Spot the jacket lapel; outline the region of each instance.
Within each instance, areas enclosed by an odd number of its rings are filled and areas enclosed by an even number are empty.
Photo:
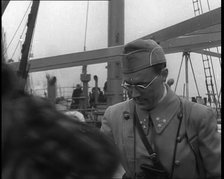
[[[170,88],[166,89],[168,90],[167,94],[163,101],[160,102],[156,108],[151,111],[150,112],[153,124],[154,124],[156,133],[158,134],[162,133],[167,126],[177,113],[178,112],[180,103],[177,96],[175,95],[174,94]]]

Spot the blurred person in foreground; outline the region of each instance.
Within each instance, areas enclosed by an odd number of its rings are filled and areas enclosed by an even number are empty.
[[[119,156],[117,151],[109,140],[99,130],[87,125],[82,122],[77,121],[57,111],[53,105],[48,101],[35,96],[31,96],[18,89],[17,79],[13,71],[6,64],[2,63],[2,179],[89,179],[104,179],[111,178],[117,168],[119,161]]]
[[[132,99],[116,104],[107,108],[102,121],[101,131],[108,135],[120,149],[123,160],[122,162],[125,172],[123,179],[131,179],[135,178],[140,179],[199,179],[213,178],[221,179],[221,137],[217,130],[217,123],[214,112],[212,109],[203,105],[191,102],[178,96],[174,93],[166,82],[168,71],[166,67],[166,59],[162,48],[154,40],[136,40],[125,45],[124,50],[124,56],[122,60],[124,81],[122,85],[131,95]]]

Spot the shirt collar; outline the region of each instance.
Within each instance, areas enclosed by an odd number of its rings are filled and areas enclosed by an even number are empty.
[[[150,116],[151,114],[152,121],[155,127],[155,129],[157,133],[161,133],[162,132],[177,113],[179,109],[179,102],[178,97],[169,87],[165,85],[166,91],[167,89],[167,94],[163,96],[165,96],[155,108],[150,111]]]

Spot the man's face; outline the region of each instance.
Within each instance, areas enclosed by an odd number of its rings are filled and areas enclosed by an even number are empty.
[[[124,74],[124,81],[127,85],[130,93],[133,99],[140,108],[144,110],[149,110],[153,108],[158,102],[162,96],[164,91],[164,85],[163,83],[164,79],[164,75],[163,73],[159,74],[155,73],[151,66],[150,68],[145,69],[134,73],[128,74]],[[146,87],[144,88],[141,87]]]

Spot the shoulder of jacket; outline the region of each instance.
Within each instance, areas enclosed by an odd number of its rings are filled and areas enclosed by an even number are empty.
[[[199,132],[200,128],[207,126],[216,120],[214,110],[210,107],[200,104],[189,101],[185,99],[182,100],[184,107],[185,119],[186,125],[186,129],[191,131],[194,130],[194,132]]]
[[[189,116],[193,119],[195,118],[197,119],[204,118],[208,118],[209,116],[214,115],[214,110],[210,107],[200,104],[189,101],[185,103],[187,104],[185,105],[187,105],[191,106],[190,115],[192,116]]]
[[[196,117],[207,115],[207,113],[212,113],[214,112],[212,108],[201,104],[189,101],[186,99],[181,98],[185,109],[187,111],[185,112],[190,112],[192,115],[195,114],[198,116]]]
[[[130,100],[126,101],[125,101],[117,103],[113,105],[107,107],[105,111],[104,116],[108,116],[118,114],[120,110],[121,111],[124,111],[129,108],[129,104],[131,102],[129,102]]]
[[[106,109],[108,109],[108,108],[113,111],[114,110],[119,110],[117,109],[123,110],[121,109],[128,107],[126,106],[130,106],[129,105],[131,101],[132,100],[128,100],[126,101],[120,102],[110,106]]]

